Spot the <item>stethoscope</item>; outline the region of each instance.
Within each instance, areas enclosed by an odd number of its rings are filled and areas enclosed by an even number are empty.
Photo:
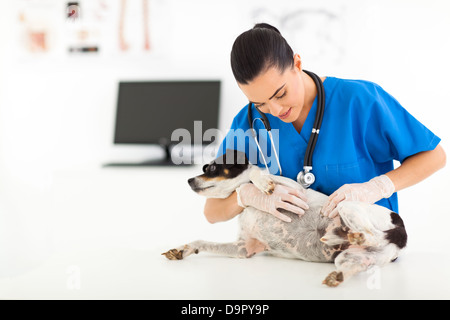
[[[315,177],[312,171],[312,157],[318,137],[323,118],[325,103],[325,94],[323,84],[320,78],[312,72],[303,70],[306,73],[312,78],[316,86],[318,92],[317,97],[317,109],[312,131],[310,136],[305,154],[303,170],[298,173],[297,180],[304,188],[309,188],[315,181]],[[279,170],[280,175],[282,175],[282,171],[277,151],[274,145],[270,124],[266,115],[257,108],[255,107],[261,117],[253,119],[252,116],[252,103],[250,102],[248,106],[248,120],[252,134],[254,140],[260,153],[266,168],[269,171],[266,159],[259,144],[255,129],[254,128],[254,121],[258,120],[262,121],[270,139],[272,148],[273,149]]]

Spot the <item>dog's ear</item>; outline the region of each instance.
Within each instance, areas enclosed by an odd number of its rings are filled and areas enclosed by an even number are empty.
[[[248,160],[245,153],[240,151],[235,150],[227,149],[225,154],[225,158],[224,167],[226,168],[230,168],[236,165],[248,165]]]
[[[236,163],[234,164],[249,164],[249,162],[245,152],[236,151]]]
[[[249,163],[245,153],[243,152],[231,149],[226,149],[226,152],[221,156],[220,156],[213,161],[213,163],[223,165],[224,168],[230,168],[236,165],[248,165]]]

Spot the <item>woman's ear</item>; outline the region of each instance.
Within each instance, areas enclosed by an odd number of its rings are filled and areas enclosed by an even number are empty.
[[[294,68],[298,70],[298,71],[302,71],[302,63],[301,58],[299,54],[295,54],[294,57]]]

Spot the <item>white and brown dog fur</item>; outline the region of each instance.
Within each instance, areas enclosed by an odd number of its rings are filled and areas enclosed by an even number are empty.
[[[367,270],[371,266],[383,266],[396,259],[402,249],[406,246],[407,236],[403,222],[399,215],[383,207],[359,202],[344,201],[337,206],[339,214],[334,218],[329,218],[322,215],[321,210],[329,197],[312,189],[305,189],[299,184],[289,178],[267,174],[265,170],[249,164],[244,153],[228,150],[225,155],[204,166],[202,175],[189,179],[188,183],[195,192],[209,198],[226,198],[242,184],[251,182],[263,192],[269,194],[273,192],[276,183],[300,190],[306,194],[309,208],[302,217],[287,211],[282,212],[291,218],[292,222],[285,222],[267,213],[252,207],[246,207],[239,216],[240,231],[238,240],[230,243],[218,243],[203,241],[195,241],[162,254],[172,260],[180,260],[194,253],[207,252],[240,258],[249,258],[262,251],[278,257],[293,258],[316,262],[334,262],[337,270],[329,274],[322,283],[333,288],[357,273]]]

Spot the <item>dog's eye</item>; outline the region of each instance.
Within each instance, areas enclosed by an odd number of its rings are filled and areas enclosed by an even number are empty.
[[[209,166],[209,168],[210,172],[214,172],[216,170],[216,166],[213,164]]]
[[[206,173],[206,170],[208,166],[208,164],[205,164],[202,169],[203,172]]]

